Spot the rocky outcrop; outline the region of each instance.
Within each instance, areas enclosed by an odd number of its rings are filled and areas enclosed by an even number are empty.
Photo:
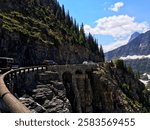
[[[94,112],[145,112],[149,111],[149,107],[147,108],[146,109],[147,105],[144,105],[150,103],[147,99],[149,98],[147,97],[146,99],[145,92],[149,93],[146,90],[145,86],[139,80],[135,78],[136,77],[125,69],[126,68],[122,69],[117,68],[114,66],[110,64],[112,63],[105,63],[105,64],[92,73],[92,87],[94,95],[93,98],[93,104]]]
[[[150,91],[145,88],[144,84],[140,82],[135,74],[128,68],[124,65],[122,60],[117,60],[107,63],[102,63],[96,66],[92,69],[88,69],[84,72],[80,71],[78,67],[76,72],[65,71],[61,74],[59,69],[55,71],[49,70],[43,71],[45,70],[34,72],[29,72],[27,71],[14,77],[14,79],[7,81],[8,88],[12,91],[15,96],[33,112],[46,113],[56,113],[75,112],[79,113],[80,112],[84,113],[87,112],[94,113],[98,112],[99,113],[110,112],[114,113],[115,112],[150,112]],[[13,79],[13,76],[9,77]],[[58,79],[61,78],[62,80]]]
[[[36,86],[34,88],[27,91],[21,96],[20,96],[19,100],[29,108],[32,112],[45,113],[67,113],[72,111],[72,109],[69,101],[67,97],[66,96],[66,90],[62,82],[59,81],[58,73],[49,71],[44,73],[39,73],[38,78],[38,82]]]
[[[34,95],[33,93],[32,96],[27,95],[23,95],[20,99],[20,101],[28,107],[33,112],[44,113],[42,112],[51,113],[66,113],[71,112],[71,107],[68,99],[66,98],[65,91],[61,90],[57,90],[53,85],[48,84],[46,85],[38,85],[33,91]]]
[[[47,71],[49,72],[39,74],[40,79],[40,83],[47,85],[37,85],[33,92],[31,97],[30,95],[30,99],[34,100],[34,105],[38,103],[42,106],[30,106],[34,111],[39,112],[88,112],[93,113],[97,112],[99,113],[110,112],[114,113],[115,112],[150,112],[150,94],[145,87],[144,84],[139,81],[134,73],[129,70],[123,63],[122,61],[114,61],[116,62],[105,63],[101,63],[97,69],[89,71],[85,74],[79,73],[74,77],[76,78],[71,78],[69,74],[63,78],[63,83],[56,80],[57,72],[53,72]]]
[[[139,36],[141,34],[138,32],[134,32],[131,36],[128,42],[130,42]]]

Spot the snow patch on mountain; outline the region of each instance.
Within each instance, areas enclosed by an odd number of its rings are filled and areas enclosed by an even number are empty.
[[[146,86],[147,85],[149,81],[148,80],[144,80],[140,79],[141,82]]]
[[[144,73],[142,76],[141,74],[140,81],[145,84],[145,87],[150,81],[150,74]]]

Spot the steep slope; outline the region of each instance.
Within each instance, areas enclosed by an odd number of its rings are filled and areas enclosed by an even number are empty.
[[[65,13],[64,6],[60,7],[59,3],[55,0],[1,0],[0,3],[0,56],[11,57],[15,58],[16,60],[21,66],[41,64],[44,59],[50,59],[54,60],[60,64],[71,63],[81,63],[85,60],[92,60],[96,62],[103,61],[104,59],[99,51],[98,46],[94,39],[90,37],[86,37],[84,31],[82,27],[80,29],[75,20],[71,17],[70,17],[69,13]]]
[[[127,44],[116,49],[105,54],[106,55],[106,59],[110,60],[111,59],[114,57],[118,57],[132,55],[149,55],[150,53],[150,31],[149,31],[145,33],[140,35],[133,40]]]
[[[37,74],[40,76],[34,76],[40,78],[35,78],[34,83],[35,81],[35,87],[33,83],[31,85],[27,84],[27,87],[22,87],[18,91],[18,96],[21,96],[20,100],[30,109],[33,111],[38,112],[87,112],[94,113],[98,112],[99,113],[110,112],[114,113],[115,112],[150,112],[150,100],[149,102],[150,95],[150,91],[146,90],[144,84],[139,81],[132,71],[131,71],[124,65],[122,60],[114,60],[113,62],[107,63],[102,63],[97,66],[94,70],[88,71],[88,75],[84,74],[80,74],[76,75],[76,79],[71,82],[71,75],[67,74],[63,81],[63,82],[59,80],[59,76],[57,72],[47,71]],[[46,76],[48,78],[42,78]],[[75,90],[75,85],[77,86]]]
[[[150,54],[150,31],[146,31],[148,32],[141,34],[132,40],[127,44],[114,50],[109,52],[105,54],[105,56],[107,60],[112,60],[110,59],[117,57],[115,58],[119,58],[121,57],[124,61],[125,59],[126,64],[132,66],[135,71],[139,71],[141,73],[146,73],[144,72],[150,73],[149,67],[150,61],[148,54],[149,56]]]
[[[109,63],[105,63],[99,66],[99,68],[92,73],[92,80],[93,86],[92,84],[93,92],[93,103],[94,111],[97,112],[143,112],[150,111],[149,93],[146,89],[143,83],[140,82],[136,77],[132,71],[128,70],[126,66],[124,65],[122,60],[113,60],[115,61]]]

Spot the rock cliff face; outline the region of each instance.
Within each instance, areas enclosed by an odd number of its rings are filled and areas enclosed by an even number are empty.
[[[47,71],[46,72],[37,74],[31,76],[31,75],[26,77],[34,77],[34,81],[33,79],[30,79],[31,82],[28,81],[30,80],[26,80],[26,81],[24,84],[26,87],[21,86],[17,93],[18,96],[20,101],[29,108],[32,112],[45,113],[65,113],[72,112],[71,104],[70,103],[66,95],[66,90],[63,84],[59,79],[59,76],[57,72]]]
[[[15,59],[17,63],[21,66],[25,66],[38,65],[42,63],[44,59],[51,59],[55,61],[59,64],[64,64],[68,63],[75,64],[81,63],[84,61],[93,61],[98,62],[102,60],[100,56],[101,55],[95,54],[88,49],[83,46],[77,45],[73,45],[63,44],[57,47],[53,45],[49,44],[44,44],[39,41],[35,39],[33,39],[25,35],[20,34],[19,32],[13,33],[12,33],[7,30],[2,28],[2,30],[0,27],[0,56],[3,57],[11,57]]]
[[[29,108],[34,112],[84,112],[97,113],[95,112],[101,113],[108,112],[112,113],[117,112],[150,112],[150,92],[145,88],[144,84],[140,82],[134,74],[134,73],[127,69],[124,65],[122,61],[107,63],[102,63],[94,70],[89,71],[85,74],[78,73],[75,78],[71,78],[71,75],[66,74],[62,81],[59,80],[57,72],[48,71],[38,74],[38,78],[35,80],[37,84],[27,89],[27,87],[24,87],[25,90],[22,90],[18,93],[24,92],[21,96],[20,100]]]
[[[129,72],[124,68],[119,68],[115,66],[111,63],[105,63],[105,64],[99,67],[98,70],[93,72],[92,75],[92,87],[94,95],[93,98],[93,106],[94,112],[144,112],[149,111],[149,107],[146,106],[149,104],[148,97],[144,96],[149,92],[145,89],[144,84],[141,83],[134,75]]]

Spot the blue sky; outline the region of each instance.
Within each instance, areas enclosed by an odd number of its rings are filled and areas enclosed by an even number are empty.
[[[99,44],[102,44],[105,52],[109,51],[127,43],[129,39],[131,34],[137,31],[141,33],[148,31],[150,27],[150,14],[149,16],[150,9],[149,4],[150,6],[150,0],[58,0],[59,2],[65,6],[66,11],[69,10],[71,16],[73,16],[79,24],[84,23],[85,32],[88,33],[92,33],[95,38],[99,40]]]

